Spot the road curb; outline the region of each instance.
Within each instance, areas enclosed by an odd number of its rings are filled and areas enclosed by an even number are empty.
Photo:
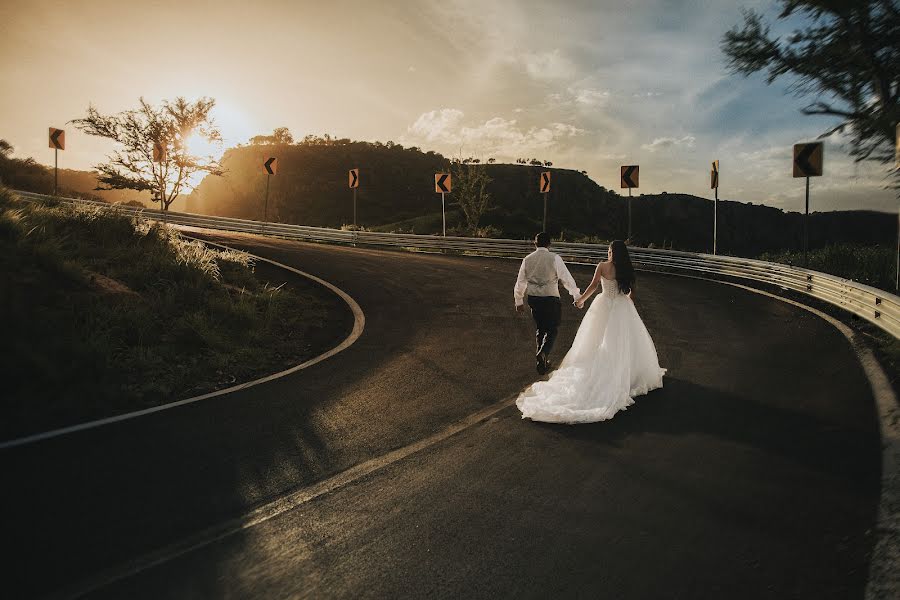
[[[354,299],[345,292],[329,282],[310,274],[276,261],[268,259],[224,245],[181,234],[185,238],[230,251],[243,252],[256,260],[281,268],[317,283],[334,293],[348,305],[354,317],[354,326],[349,335],[338,345],[322,354],[290,368],[267,376],[219,390],[162,405],[69,426],[10,440],[0,443],[0,450],[21,446],[122,421],[128,420],[228,394],[278,379],[310,367],[331,357],[350,347],[361,336],[365,326],[365,315]]]

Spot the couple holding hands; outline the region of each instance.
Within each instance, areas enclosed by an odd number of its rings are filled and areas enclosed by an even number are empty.
[[[525,296],[536,326],[536,369],[543,376],[552,368],[549,356],[555,342],[561,318],[560,282],[572,296],[576,307],[582,308],[597,290],[602,291],[590,305],[579,327],[572,345],[560,364],[547,380],[534,383],[519,396],[516,403],[524,417],[537,421],[574,424],[606,420],[633,403],[633,398],[660,387],[666,369],[660,368],[655,346],[633,303],[635,276],[626,244],[618,239],[609,245],[607,260],[598,264],[591,282],[582,294],[560,256],[549,251],[550,235],[542,231],[535,238],[536,250],[523,259],[514,290],[516,311],[525,312]]]

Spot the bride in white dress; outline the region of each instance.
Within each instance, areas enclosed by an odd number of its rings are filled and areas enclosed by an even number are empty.
[[[632,301],[634,274],[627,248],[622,241],[616,240],[609,246],[608,261],[598,264],[592,282],[575,303],[580,308],[600,286],[603,291],[593,302],[584,317],[570,350],[548,380],[534,383],[519,396],[516,403],[523,417],[537,421],[574,424],[606,420],[632,404],[634,398],[662,386],[662,378],[667,369],[660,368],[655,346]]]

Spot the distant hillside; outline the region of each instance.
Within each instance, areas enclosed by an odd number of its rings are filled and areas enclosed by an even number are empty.
[[[134,190],[96,190],[98,183],[98,174],[94,171],[82,171],[66,169],[59,169],[59,186],[84,195],[91,195],[110,203],[138,202],[148,207],[152,204],[150,191],[139,192]],[[52,184],[53,170],[48,168],[50,179]]]
[[[58,169],[58,193],[63,196],[75,196],[114,203],[136,201],[146,205],[150,204],[150,193],[131,190],[116,190],[102,191],[94,189],[98,186],[97,172],[91,171],[84,171],[68,169]],[[54,189],[54,169],[40,164],[29,158],[25,159],[13,158],[0,153],[0,183],[10,188],[47,194],[52,194]]]
[[[261,168],[264,157],[278,157],[278,173],[270,178],[269,219],[287,223],[332,227],[352,223],[352,193],[347,184],[347,170],[359,166],[361,183],[358,193],[359,224],[371,229],[440,233],[440,196],[433,192],[433,174],[448,169],[450,160],[439,154],[398,145],[317,138],[297,144],[250,145],[229,149],[221,161],[228,171],[224,177],[207,177],[186,201],[188,211],[261,220],[266,180]],[[593,238],[608,239],[625,237],[627,228],[627,197],[601,186],[580,172],[554,168],[549,204],[550,231],[567,240]],[[633,197],[634,242],[694,251],[712,250],[713,201],[685,194],[665,193]],[[749,256],[802,246],[802,215],[765,206],[729,201],[719,201],[719,250],[724,253]],[[489,186],[494,204],[481,221],[497,236],[529,239],[540,227],[544,202],[536,184],[543,167],[506,164],[489,164],[484,166],[493,181]],[[896,239],[897,215],[867,211],[812,213],[810,220],[810,247],[840,242],[893,245]],[[448,197],[448,226],[455,229],[460,221],[451,193]]]

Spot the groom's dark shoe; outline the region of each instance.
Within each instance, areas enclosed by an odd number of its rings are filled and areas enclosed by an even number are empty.
[[[536,369],[539,375],[543,375],[547,372],[548,368],[548,362],[546,356],[543,352],[539,352],[535,355],[536,363]]]

